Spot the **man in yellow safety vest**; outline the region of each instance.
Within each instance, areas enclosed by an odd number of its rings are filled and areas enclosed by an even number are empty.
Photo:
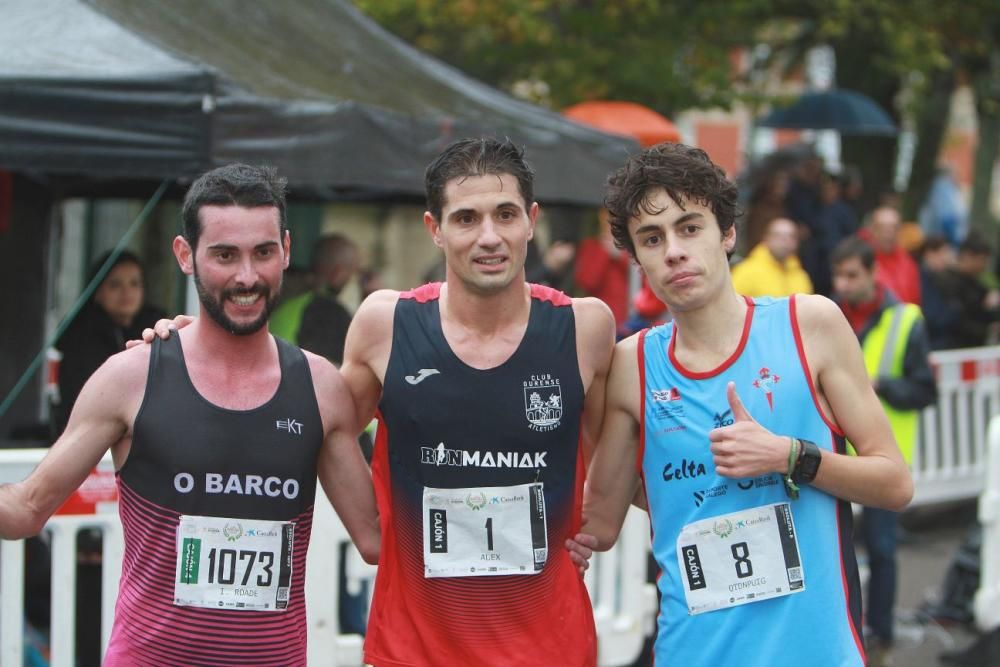
[[[936,386],[929,360],[930,345],[920,308],[916,305],[903,303],[887,288],[876,282],[874,253],[870,245],[855,236],[841,242],[831,253],[834,296],[859,339],[867,372],[878,395],[907,464],[911,464],[916,441],[920,410],[936,401]],[[867,595],[866,627],[872,664],[878,664],[877,656],[886,654],[893,641],[893,612],[896,584],[896,547],[898,514],[886,510],[864,507],[862,521],[864,542],[868,554],[870,573]]]

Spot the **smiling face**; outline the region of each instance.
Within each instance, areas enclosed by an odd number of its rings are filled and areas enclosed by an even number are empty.
[[[264,327],[280,293],[283,272],[289,263],[289,235],[280,233],[278,211],[275,207],[205,206],[200,209],[201,230],[196,252],[192,253],[190,246],[181,236],[174,240],[174,250],[184,273],[193,274],[201,303],[206,314],[221,327],[236,335],[250,335]]]
[[[695,310],[715,300],[732,288],[727,257],[735,245],[735,227],[730,227],[725,234],[721,233],[715,216],[707,206],[685,201],[683,209],[662,190],[656,190],[648,198],[649,206],[641,208],[638,216],[629,221],[628,230],[635,247],[636,259],[655,294],[675,312]]]
[[[444,250],[447,267],[447,280],[450,285],[463,287],[474,293],[485,295],[495,294],[509,287],[520,276],[522,280],[528,241],[532,238],[538,211],[538,204],[527,205],[518,187],[517,179],[509,174],[458,177],[447,182],[440,221],[429,212],[424,213],[424,221],[436,244]]]

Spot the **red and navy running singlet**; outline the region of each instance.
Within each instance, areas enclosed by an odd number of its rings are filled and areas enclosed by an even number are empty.
[[[395,310],[392,345],[377,417],[380,421],[372,466],[382,528],[382,547],[365,649],[365,661],[379,667],[442,665],[555,665],[576,666],[596,664],[595,628],[588,593],[562,543],[579,529],[584,470],[580,436],[584,391],[578,365],[573,302],[561,292],[532,284],[529,323],[520,345],[505,363],[487,370],[474,369],[458,359],[443,335],[439,308],[440,284],[430,284],[401,295]],[[529,543],[524,561],[510,555],[518,539]]]
[[[274,396],[261,406],[244,412],[213,406],[196,391],[187,372],[178,335],[153,344],[144,400],[135,420],[133,441],[128,459],[117,475],[125,543],[120,589],[113,630],[104,665],[133,667],[149,665],[306,665],[306,618],[303,585],[316,485],[316,463],[324,434],[308,362],[301,351],[277,338],[282,380]],[[216,583],[208,596],[208,606],[190,606],[185,590]],[[259,522],[289,522],[282,536],[258,529]],[[263,593],[277,585],[277,603],[267,608]],[[190,537],[181,531],[182,518],[196,517]]]

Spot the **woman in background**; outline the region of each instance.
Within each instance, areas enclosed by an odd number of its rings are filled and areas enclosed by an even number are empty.
[[[122,251],[93,295],[59,339],[55,346],[63,354],[59,369],[59,384],[60,402],[54,411],[56,435],[60,434],[65,427],[71,410],[82,387],[91,374],[109,357],[125,349],[125,341],[139,338],[143,328],[150,327],[159,319],[166,316],[165,310],[144,303],[144,277],[142,264],[137,256],[128,251]],[[88,285],[111,254],[106,253],[93,264],[88,280]]]

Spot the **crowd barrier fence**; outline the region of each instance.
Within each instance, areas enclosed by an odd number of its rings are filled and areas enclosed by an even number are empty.
[[[977,626],[985,632],[1000,627],[1000,415],[996,415],[991,419],[988,434],[988,443],[986,483],[979,499],[978,518],[983,530],[980,559],[980,584],[974,599],[973,607]]]
[[[1000,626],[1000,416],[989,420],[1000,411],[1000,346],[932,353],[932,362],[938,379],[939,401],[923,411],[913,467],[915,489],[914,506],[980,497],[979,513],[984,526],[983,580],[976,601],[977,620],[984,628]],[[610,552],[595,555],[585,579],[593,603],[599,643],[599,664],[605,667],[619,667],[633,663],[654,630],[656,611],[655,585],[648,583],[649,525],[644,513],[633,508],[628,515],[618,543]],[[97,528],[103,533],[102,608],[102,646],[108,645],[123,549],[121,525],[113,504],[106,503],[93,514],[55,516],[45,525],[52,552],[52,628],[50,637],[51,667],[71,667],[74,663],[76,536],[82,529]],[[307,563],[307,600],[309,631],[309,664],[359,667],[362,663],[362,637],[340,633],[337,613],[341,547],[350,539],[322,492],[317,497],[312,538]],[[4,541],[0,543],[0,665],[21,665],[24,643],[24,541]],[[0,450],[0,482],[16,481],[27,476],[45,454],[45,449]],[[365,564],[354,547],[346,549],[346,585],[352,594],[362,590],[363,581],[373,579],[377,568]],[[110,457],[105,457],[99,468],[111,470]],[[987,457],[987,441],[993,452]]]

